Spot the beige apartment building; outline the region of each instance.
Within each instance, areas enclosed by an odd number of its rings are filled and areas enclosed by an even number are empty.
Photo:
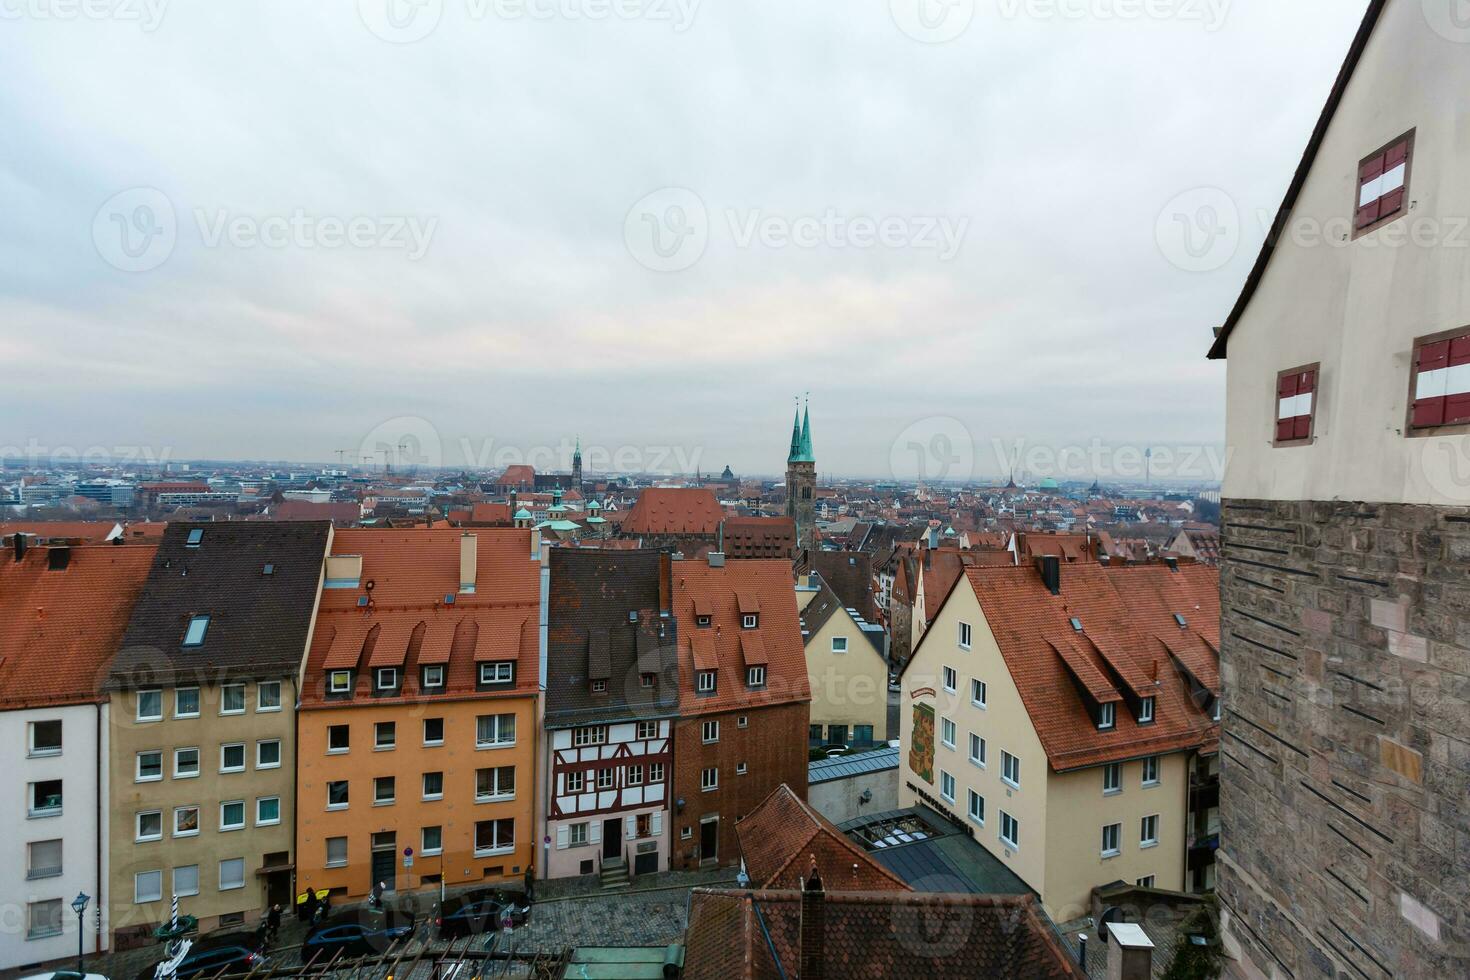
[[[867,747],[886,740],[888,666],[884,649],[884,631],[880,625],[868,623],[854,611],[844,607],[836,593],[815,574],[804,578],[797,587],[808,676],[812,693],[809,722],[809,743],[810,747],[835,746]]]
[[[1051,917],[1060,922],[1087,915],[1091,888],[1120,880],[1170,890],[1187,889],[1191,762],[1214,739],[1213,694],[1192,679],[1195,673],[1212,676],[1199,662],[1217,641],[1218,603],[1214,570],[1196,564],[1137,570],[1043,559],[1036,566],[968,568],[954,586],[902,675],[899,804],[929,806],[964,824],[978,841],[1039,893]],[[1166,628],[1155,611],[1170,608]]]
[[[115,949],[148,943],[155,928],[169,919],[172,898],[178,897],[181,913],[196,916],[201,931],[254,921],[273,903],[289,910],[293,893],[297,675],[309,643],[331,531],[329,523],[172,524],[167,530],[109,676],[112,721],[106,753],[109,792],[106,896]]]

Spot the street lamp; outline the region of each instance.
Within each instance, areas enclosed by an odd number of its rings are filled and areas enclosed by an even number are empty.
[[[85,931],[83,917],[89,902],[89,897],[83,892],[79,892],[78,896],[72,901],[71,906],[78,919],[78,959],[77,970],[78,974],[85,976],[85,970],[83,964],[83,945]]]

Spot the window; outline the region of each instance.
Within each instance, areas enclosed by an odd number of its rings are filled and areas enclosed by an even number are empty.
[[[61,935],[63,930],[63,901],[59,899],[50,899],[27,904],[27,939],[38,939]]]
[[[651,763],[649,766],[649,781],[652,783],[661,783],[664,779],[664,763]]]
[[[280,824],[280,797],[259,797],[256,801],[256,809],[255,822],[256,826],[271,826]]]
[[[330,837],[325,840],[326,857],[325,862],[325,867],[345,867],[348,862],[348,839],[344,837]]]
[[[947,666],[943,666],[943,686],[946,691],[952,693],[957,692],[957,672],[954,668]]]
[[[1140,724],[1152,723],[1154,720],[1155,696],[1141,698],[1139,707],[1138,720]]]
[[[631,786],[641,785],[643,781],[643,766],[640,764],[634,764],[627,767],[626,774],[626,785]]]
[[[635,819],[635,833],[637,838],[646,838],[652,836],[652,822],[650,814],[639,814]]]
[[[62,751],[62,720],[46,720],[29,723],[28,752],[30,756],[51,756],[60,755]]]
[[[715,692],[717,684],[715,671],[698,671],[696,678],[696,690],[698,694],[711,694]]]
[[[607,729],[602,726],[592,726],[573,729],[573,746],[584,746],[605,744],[607,737]]]
[[[1362,160],[1359,166],[1354,226],[1354,238],[1364,235],[1405,214],[1408,188],[1412,167],[1415,132],[1411,131]]]
[[[336,694],[350,693],[352,689],[352,678],[351,671],[332,671],[329,675],[329,693]]]
[[[1146,787],[1158,786],[1160,780],[1159,757],[1152,756],[1144,759],[1142,766],[1142,785]]]
[[[375,684],[376,688],[379,692],[396,690],[398,684],[398,670],[394,668],[380,668],[376,671]]]
[[[174,749],[173,775],[175,779],[180,779],[197,777],[200,772],[200,755],[197,747]]]
[[[1149,888],[1155,887],[1155,881],[1156,879],[1154,875],[1150,875],[1136,879],[1136,884],[1138,887]]]
[[[978,825],[983,826],[985,822],[985,799],[973,790],[968,790],[968,816]]]
[[[947,772],[941,771],[940,790],[941,796],[946,800],[952,803],[955,801],[956,787],[956,781],[954,776]]]
[[[503,684],[513,682],[513,662],[496,662],[479,664],[479,683],[484,684]]]
[[[1071,617],[1069,622],[1074,631],[1079,633],[1083,631],[1083,626],[1079,618]]]
[[[180,688],[175,690],[175,703],[174,714],[176,718],[194,718],[199,716],[200,708],[199,690],[196,686],[188,688]]]
[[[481,802],[513,798],[516,792],[516,771],[514,766],[499,767],[478,769],[476,773],[476,801]]]
[[[957,735],[957,727],[954,721],[944,717],[941,721],[941,735],[944,746],[950,749],[954,749],[956,745]]]
[[[186,548],[199,548],[202,542],[203,529],[196,528],[189,530],[186,540]]]
[[[162,721],[162,692],[158,690],[140,690],[137,694],[137,709],[136,720],[140,722]]]
[[[1470,331],[1462,330],[1419,339],[1415,341],[1410,396],[1410,424],[1411,432],[1470,422]]]
[[[644,673],[640,675],[640,686],[644,689],[651,689],[655,687],[657,678],[655,674]]]
[[[422,687],[426,689],[440,688],[444,686],[444,668],[440,665],[422,667]]]
[[[958,643],[961,648],[970,650],[972,641],[972,625],[961,621],[958,625]]]
[[[243,829],[245,825],[245,801],[225,801],[220,804],[220,824],[219,828],[222,832]]]
[[[831,652],[836,653],[846,653],[848,649],[848,641],[847,637],[831,637]]]
[[[1314,429],[1318,367],[1314,364],[1281,372],[1277,379],[1274,445],[1279,446],[1300,444],[1310,442]]]
[[[1158,825],[1159,819],[1158,815],[1151,815],[1142,817],[1140,831],[1140,847],[1145,848],[1156,846],[1159,842],[1158,835]]]
[[[514,848],[514,819],[489,820],[477,822],[475,826],[475,851],[477,857],[492,853],[508,851]]]
[[[1111,702],[1102,704],[1099,706],[1097,726],[1099,730],[1108,730],[1113,728],[1115,723],[1115,714],[1116,704]]]
[[[63,873],[63,863],[62,859],[63,843],[61,839],[32,842],[27,845],[27,880],[32,880],[58,876]]]
[[[743,762],[738,762],[736,768],[736,775],[743,775],[748,772],[747,763]]]
[[[615,770],[612,768],[599,768],[596,772],[596,785],[598,789],[610,789],[615,787]]]
[[[223,891],[243,888],[245,884],[244,858],[231,858],[219,861],[219,890]]]
[[[707,720],[702,723],[702,740],[705,744],[719,742],[719,734],[720,724],[718,720]]]
[[[394,804],[396,798],[396,781],[394,776],[374,777],[374,806]]]
[[[376,722],[374,728],[374,744],[375,750],[390,750],[396,747],[396,722]]]
[[[702,791],[711,791],[717,789],[718,785],[718,768],[704,768],[701,774],[701,787]]]
[[[1103,766],[1103,791],[1106,796],[1121,792],[1121,764],[1115,763]]]
[[[971,688],[971,700],[973,705],[982,708],[986,708],[988,692],[986,682],[978,679],[972,679]]]
[[[748,727],[748,716],[744,715],[737,716],[737,728],[744,729]]]
[[[485,748],[514,745],[516,741],[515,714],[502,714],[481,716],[477,717],[476,748]]]
[[[430,856],[442,853],[442,826],[429,826],[421,829],[421,845],[420,850],[423,855]]]
[[[583,846],[587,844],[589,840],[589,824],[584,823],[570,825],[568,838],[569,842],[569,846]]]
[[[809,741],[814,742],[820,742],[823,740],[824,730],[823,726],[819,724],[809,725]]]
[[[1019,759],[1003,749],[1002,754],[1002,777],[1003,781],[1015,788],[1019,788],[1020,776],[1020,764]]]
[[[328,727],[327,734],[327,752],[333,754],[348,752],[350,747],[350,725],[333,725]]]
[[[581,771],[571,772],[566,774],[566,792],[571,793],[579,793],[583,791],[585,787],[585,773]]]
[[[873,741],[874,730],[872,725],[854,725],[854,743],[860,745],[871,745]]]
[[[422,799],[427,800],[438,800],[443,798],[444,784],[443,771],[422,773]]]
[[[423,724],[423,745],[428,746],[438,746],[444,744],[444,718],[425,718]]]
[[[281,710],[281,683],[277,681],[262,681],[257,686],[257,712],[272,712]]]
[[[641,740],[653,739],[658,737],[659,731],[659,722],[646,722],[640,721],[637,726],[637,738]]]
[[[607,689],[607,681],[604,679],[598,679],[591,681],[591,689],[592,693],[606,693]]]
[[[758,626],[758,614],[744,614],[742,617],[742,629],[756,629]]]
[[[349,804],[349,782],[345,780],[327,782],[327,809],[332,810],[346,809]]]
[[[986,740],[973,732],[969,736],[969,761],[982,768],[986,768]]]
[[[753,688],[763,687],[766,682],[766,666],[752,666],[747,668],[747,686]]]
[[[245,710],[245,684],[228,684],[221,687],[221,699],[220,714],[225,715],[243,714]]]
[[[158,870],[135,873],[135,886],[134,901],[139,904],[158,901],[162,898],[162,872]]]
[[[162,839],[162,814],[160,810],[139,811],[135,816],[135,842],[156,841]]]
[[[204,643],[210,620],[210,616],[204,615],[202,616],[193,616],[188,623],[182,645],[186,647],[198,647]]]
[[[136,765],[135,782],[148,782],[161,780],[163,772],[162,752],[158,750],[149,750],[136,753]]]
[[[47,817],[61,814],[63,807],[63,789],[61,780],[46,780],[29,784],[29,817]]]
[[[257,769],[267,769],[278,768],[281,764],[281,743],[279,739],[257,741]]]
[[[173,837],[197,836],[201,826],[199,806],[185,806],[175,808],[173,814]]]
[[[173,893],[182,897],[199,895],[199,871],[198,864],[173,868]]]
[[[1019,849],[1019,823],[1014,817],[1004,811],[1000,811],[1001,819],[1000,838],[1003,843],[1013,849]]]
[[[1114,823],[1102,827],[1101,853],[1102,857],[1111,857],[1120,854],[1120,824]]]

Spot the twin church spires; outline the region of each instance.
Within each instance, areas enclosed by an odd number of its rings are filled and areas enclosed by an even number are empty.
[[[798,547],[805,550],[814,549],[816,468],[811,438],[808,404],[803,406],[794,419],[786,476],[786,515],[795,521]]]

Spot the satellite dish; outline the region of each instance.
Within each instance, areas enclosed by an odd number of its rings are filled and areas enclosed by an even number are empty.
[[[1101,941],[1107,942],[1109,937],[1108,924],[1125,921],[1123,911],[1117,907],[1110,906],[1105,908],[1098,922],[1097,933]]]

